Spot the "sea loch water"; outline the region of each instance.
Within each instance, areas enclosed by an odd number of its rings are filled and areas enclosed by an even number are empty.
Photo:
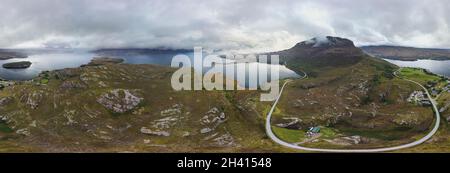
[[[48,52],[32,54],[25,58],[19,58],[4,60],[0,60],[0,66],[5,63],[20,61],[29,61],[33,63],[28,69],[5,69],[0,67],[0,77],[9,80],[28,80],[37,76],[40,72],[48,70],[54,70],[58,69],[79,67],[81,65],[86,64],[94,57],[100,55],[86,51],[46,51]],[[165,66],[170,66],[172,59],[175,55],[180,54],[180,52],[170,52],[172,51],[153,53],[137,54],[124,51],[122,54],[114,55],[124,59],[124,63],[133,64],[153,64]],[[246,68],[246,77],[245,81],[237,81],[241,84],[247,84],[247,85],[241,87],[249,87],[253,88],[258,86],[248,85],[248,79],[249,73],[255,73],[258,67],[265,67],[269,68],[276,65],[260,63],[251,63],[249,64],[236,64],[237,68]],[[279,79],[300,77],[295,72],[282,65],[277,65],[279,70]],[[193,52],[187,52],[183,54],[193,58]]]
[[[387,61],[401,67],[414,67],[426,69],[434,73],[445,76],[450,77],[450,60],[441,61],[437,60],[424,60],[410,61],[406,61],[396,60],[384,59]]]

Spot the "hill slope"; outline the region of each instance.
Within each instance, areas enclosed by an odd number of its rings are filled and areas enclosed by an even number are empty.
[[[232,92],[214,91],[174,91],[170,84],[170,78],[175,69],[166,67],[149,65],[109,64],[98,66],[89,66],[45,72],[31,81],[19,82],[12,86],[7,87],[0,92],[0,151],[33,151],[56,152],[97,152],[102,151],[115,152],[132,151],[147,152],[238,151],[246,151],[250,152],[272,150],[278,146],[271,144],[264,134],[262,121],[257,113],[249,109],[237,108],[238,100],[260,96],[253,92],[243,92],[237,95]]]
[[[327,40],[317,38],[300,43],[290,49],[279,52],[281,57],[291,68],[304,70],[309,74],[309,78],[304,80],[296,80],[287,86],[274,114],[272,122],[275,128],[277,135],[286,137],[286,141],[297,143],[306,146],[321,148],[371,148],[391,146],[409,142],[414,138],[426,134],[433,121],[433,113],[430,108],[422,107],[411,104],[406,101],[410,93],[421,88],[413,84],[393,77],[392,73],[398,67],[385,61],[366,55],[349,40],[341,38],[327,37]],[[319,126],[322,130],[319,136],[308,139],[305,135],[309,127]]]

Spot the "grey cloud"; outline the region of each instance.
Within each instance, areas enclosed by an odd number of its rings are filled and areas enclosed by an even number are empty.
[[[393,44],[426,47],[436,47],[445,48],[450,47],[450,1],[444,0],[375,0],[371,1],[343,0],[247,0],[212,0],[208,1],[196,0],[56,0],[1,0],[0,9],[0,47],[24,47],[51,46],[99,48],[104,47],[144,47],[191,48],[196,45],[215,49],[244,50],[252,51],[286,49],[298,42],[315,36],[332,35],[352,38],[358,45],[373,44]]]

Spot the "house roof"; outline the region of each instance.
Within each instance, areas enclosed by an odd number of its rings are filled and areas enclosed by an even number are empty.
[[[311,130],[311,132],[316,133],[320,132],[320,127],[313,127]]]

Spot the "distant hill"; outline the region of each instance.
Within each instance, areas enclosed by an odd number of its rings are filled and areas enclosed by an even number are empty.
[[[6,50],[4,50],[0,49],[0,60],[3,60],[15,58],[26,58],[27,56],[26,54],[14,51]]]
[[[293,47],[289,49],[277,52],[269,53],[272,54],[276,54],[280,55],[280,62],[287,65],[290,68],[296,70],[301,68],[305,70],[312,69],[316,69],[326,67],[335,67],[351,65],[356,63],[363,59],[364,56],[366,56],[362,50],[354,46],[352,41],[344,38],[327,36],[328,37],[319,37],[313,38],[309,40],[301,42],[297,44]]]
[[[450,49],[442,49],[420,48],[408,47],[394,46],[365,46],[360,48],[370,55],[371,55],[383,58],[390,59],[410,61],[414,61],[420,59],[446,60],[450,60]]]
[[[188,49],[156,49],[138,48],[110,48],[106,49],[98,49],[90,52],[97,54],[107,56],[117,56],[133,54],[138,55],[153,54],[172,53],[182,53],[191,52],[194,50]]]

